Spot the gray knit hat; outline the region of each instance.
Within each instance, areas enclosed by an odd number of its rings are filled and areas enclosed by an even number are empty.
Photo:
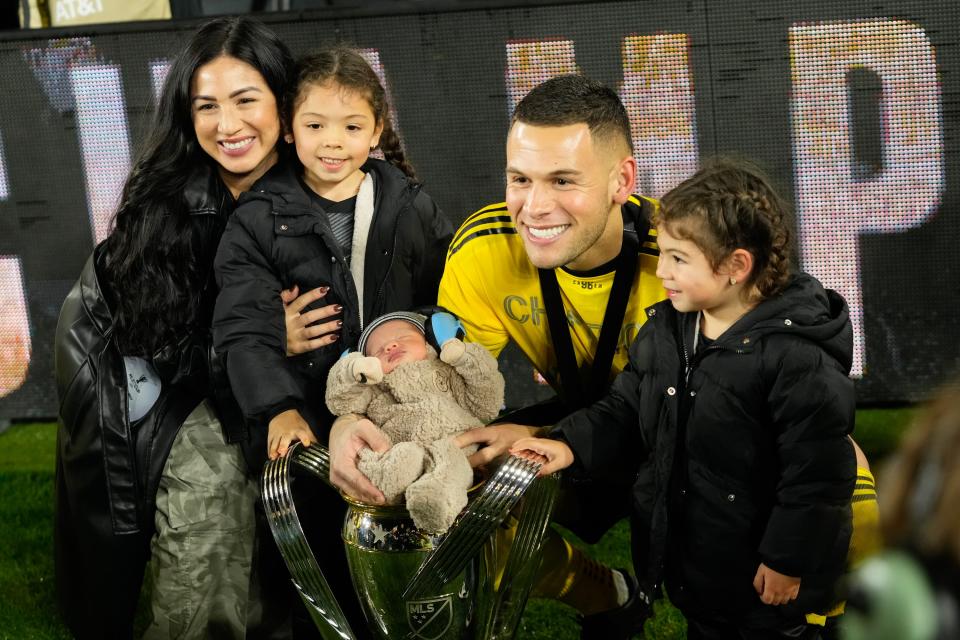
[[[375,319],[364,328],[358,341],[357,350],[361,353],[365,353],[365,346],[370,336],[376,328],[388,322],[395,320],[403,320],[412,324],[417,327],[420,332],[425,334],[425,325],[427,317],[418,313],[403,311],[397,311],[385,314]]]

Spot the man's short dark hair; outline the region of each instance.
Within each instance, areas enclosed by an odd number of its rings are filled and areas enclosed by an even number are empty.
[[[537,126],[564,126],[585,123],[594,138],[622,139],[632,155],[633,151],[630,123],[625,107],[615,92],[605,85],[579,74],[569,74],[554,77],[533,88],[516,106],[511,123],[520,122]]]

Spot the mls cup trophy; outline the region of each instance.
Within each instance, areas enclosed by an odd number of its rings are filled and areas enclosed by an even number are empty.
[[[556,477],[535,478],[540,465],[518,457],[510,457],[473,493],[467,507],[447,533],[435,536],[416,528],[404,507],[367,505],[349,500],[342,535],[354,585],[371,630],[383,639],[456,640],[466,639],[487,640],[513,638],[539,566],[541,544],[557,495]],[[268,463],[262,479],[263,498],[271,529],[289,570],[293,582],[325,640],[354,640],[354,635],[304,536],[290,491],[291,463],[329,483],[329,458],[326,449],[316,444],[308,448],[296,445],[283,457]],[[516,535],[508,551],[493,543],[493,533],[512,510],[518,519]]]

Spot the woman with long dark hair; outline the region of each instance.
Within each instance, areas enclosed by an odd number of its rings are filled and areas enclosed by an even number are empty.
[[[211,267],[221,235],[240,193],[247,190],[279,160],[283,100],[294,66],[289,50],[268,28],[246,18],[223,18],[206,23],[191,38],[169,70],[145,144],[124,187],[112,234],[95,249],[62,309],[56,337],[56,369],[60,406],[57,458],[55,553],[58,598],[68,626],[78,638],[129,637],[145,565],[152,554],[152,620],[149,637],[240,637],[244,636],[254,529],[255,482],[249,477],[237,442],[245,439],[244,425],[228,393],[216,393],[214,387],[229,388],[217,372],[209,333],[216,290]]]

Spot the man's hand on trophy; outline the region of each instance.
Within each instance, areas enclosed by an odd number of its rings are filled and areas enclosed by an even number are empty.
[[[466,350],[466,345],[460,340],[456,338],[450,338],[443,343],[439,356],[441,361],[450,365],[454,365],[460,361],[464,355]]]
[[[385,499],[382,493],[357,467],[359,452],[367,447],[379,454],[390,448],[391,443],[388,437],[368,419],[354,414],[349,414],[337,418],[332,427],[329,438],[330,472],[330,480],[333,485],[352,498],[362,502],[374,504],[383,504]]]
[[[350,372],[354,380],[359,383],[366,384],[377,384],[383,380],[384,375],[381,363],[378,358],[370,356],[366,356],[353,359],[350,363]]]
[[[516,441],[522,438],[533,437],[539,433],[541,428],[510,423],[502,423],[469,430],[456,437],[455,444],[461,448],[474,444],[479,444],[482,448],[468,458],[472,467],[482,466],[507,453]]]
[[[532,437],[517,440],[510,450],[510,454],[543,464],[538,473],[538,476],[545,476],[569,467],[574,461],[573,452],[567,444],[561,441],[544,438]]]
[[[312,431],[307,423],[296,409],[292,409],[283,412],[274,417],[269,423],[268,429],[267,452],[268,458],[272,460],[284,456],[292,443],[299,440],[305,446],[309,446],[316,441]]]

